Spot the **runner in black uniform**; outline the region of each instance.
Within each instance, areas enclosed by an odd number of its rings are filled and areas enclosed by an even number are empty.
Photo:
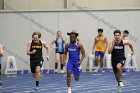
[[[121,87],[123,86],[122,79],[122,67],[124,66],[126,58],[125,59],[125,54],[124,47],[125,45],[129,45],[130,48],[132,52],[131,54],[134,55],[134,52],[132,44],[130,44],[128,40],[122,40],[121,33],[119,30],[115,30],[114,33],[114,41],[113,39],[111,43],[110,41],[108,52],[110,55],[111,53],[111,58],[113,70],[117,81],[118,83],[118,91],[121,92]]]
[[[43,60],[44,62],[42,55],[42,48],[45,47],[47,52],[47,61],[49,58],[49,53],[48,48],[46,44],[47,43],[41,40],[39,40],[41,37],[41,33],[39,32],[34,32],[32,35],[33,40],[28,42],[27,47],[27,55],[30,55],[30,64],[31,72],[32,72],[34,76],[36,81],[36,85],[34,89],[37,90],[39,89],[39,85],[40,75],[40,70],[43,64]]]

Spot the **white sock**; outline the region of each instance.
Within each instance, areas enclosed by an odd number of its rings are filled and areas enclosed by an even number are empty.
[[[68,87],[68,91],[69,90],[72,88]]]

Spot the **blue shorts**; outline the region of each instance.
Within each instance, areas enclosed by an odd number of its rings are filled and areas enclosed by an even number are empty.
[[[75,62],[70,62],[70,60],[67,64],[67,70],[71,70],[69,71],[73,72],[74,76],[80,76],[80,68],[79,70],[80,65]]]
[[[99,56],[103,58],[104,56],[104,52],[102,51],[95,51],[95,57],[99,57]]]

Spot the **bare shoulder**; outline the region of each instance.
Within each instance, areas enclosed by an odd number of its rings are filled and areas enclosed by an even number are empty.
[[[122,40],[124,44],[125,43],[129,43],[129,40]]]
[[[129,43],[129,40],[123,40],[123,44],[126,45],[130,44]]]
[[[42,40],[39,40],[43,43],[41,44],[46,44],[46,42]]]
[[[78,48],[83,48],[83,45],[80,43],[78,43]]]

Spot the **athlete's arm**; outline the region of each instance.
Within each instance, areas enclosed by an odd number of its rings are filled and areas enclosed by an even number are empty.
[[[63,44],[64,51],[65,51],[66,43],[66,42],[63,38],[64,43]]]
[[[56,49],[56,47],[53,47],[53,46],[55,42],[55,40],[53,40],[50,45],[52,47],[50,48]]]
[[[96,43],[96,39],[95,37],[93,44],[92,50],[92,54],[94,54],[94,51]]]
[[[64,57],[63,55],[64,59],[64,65],[66,63],[67,55],[67,51],[68,53],[67,48],[67,43],[65,46],[64,53]]]
[[[27,55],[30,55],[35,54],[36,50],[34,50],[30,52],[31,42],[30,40],[27,44]]]
[[[80,49],[82,55],[79,62],[77,62],[81,65],[83,60],[85,57],[85,49],[84,49],[82,44],[78,44],[78,48]]]
[[[0,56],[3,56],[4,55],[3,48],[3,47],[0,43]]]
[[[115,40],[114,40],[110,42],[109,45],[108,50],[108,54],[112,54],[111,53],[115,44]]]
[[[124,36],[121,36],[121,39],[124,40]]]
[[[123,44],[126,45],[128,45],[131,50],[131,55],[134,55],[134,50],[132,44],[128,41],[130,40],[123,40]]]
[[[105,51],[103,52],[106,52],[108,45],[108,41],[106,37],[105,38],[105,43],[106,43],[105,47]]]
[[[46,50],[47,60],[49,60],[49,49],[47,43],[45,41],[41,41],[43,46]]]

